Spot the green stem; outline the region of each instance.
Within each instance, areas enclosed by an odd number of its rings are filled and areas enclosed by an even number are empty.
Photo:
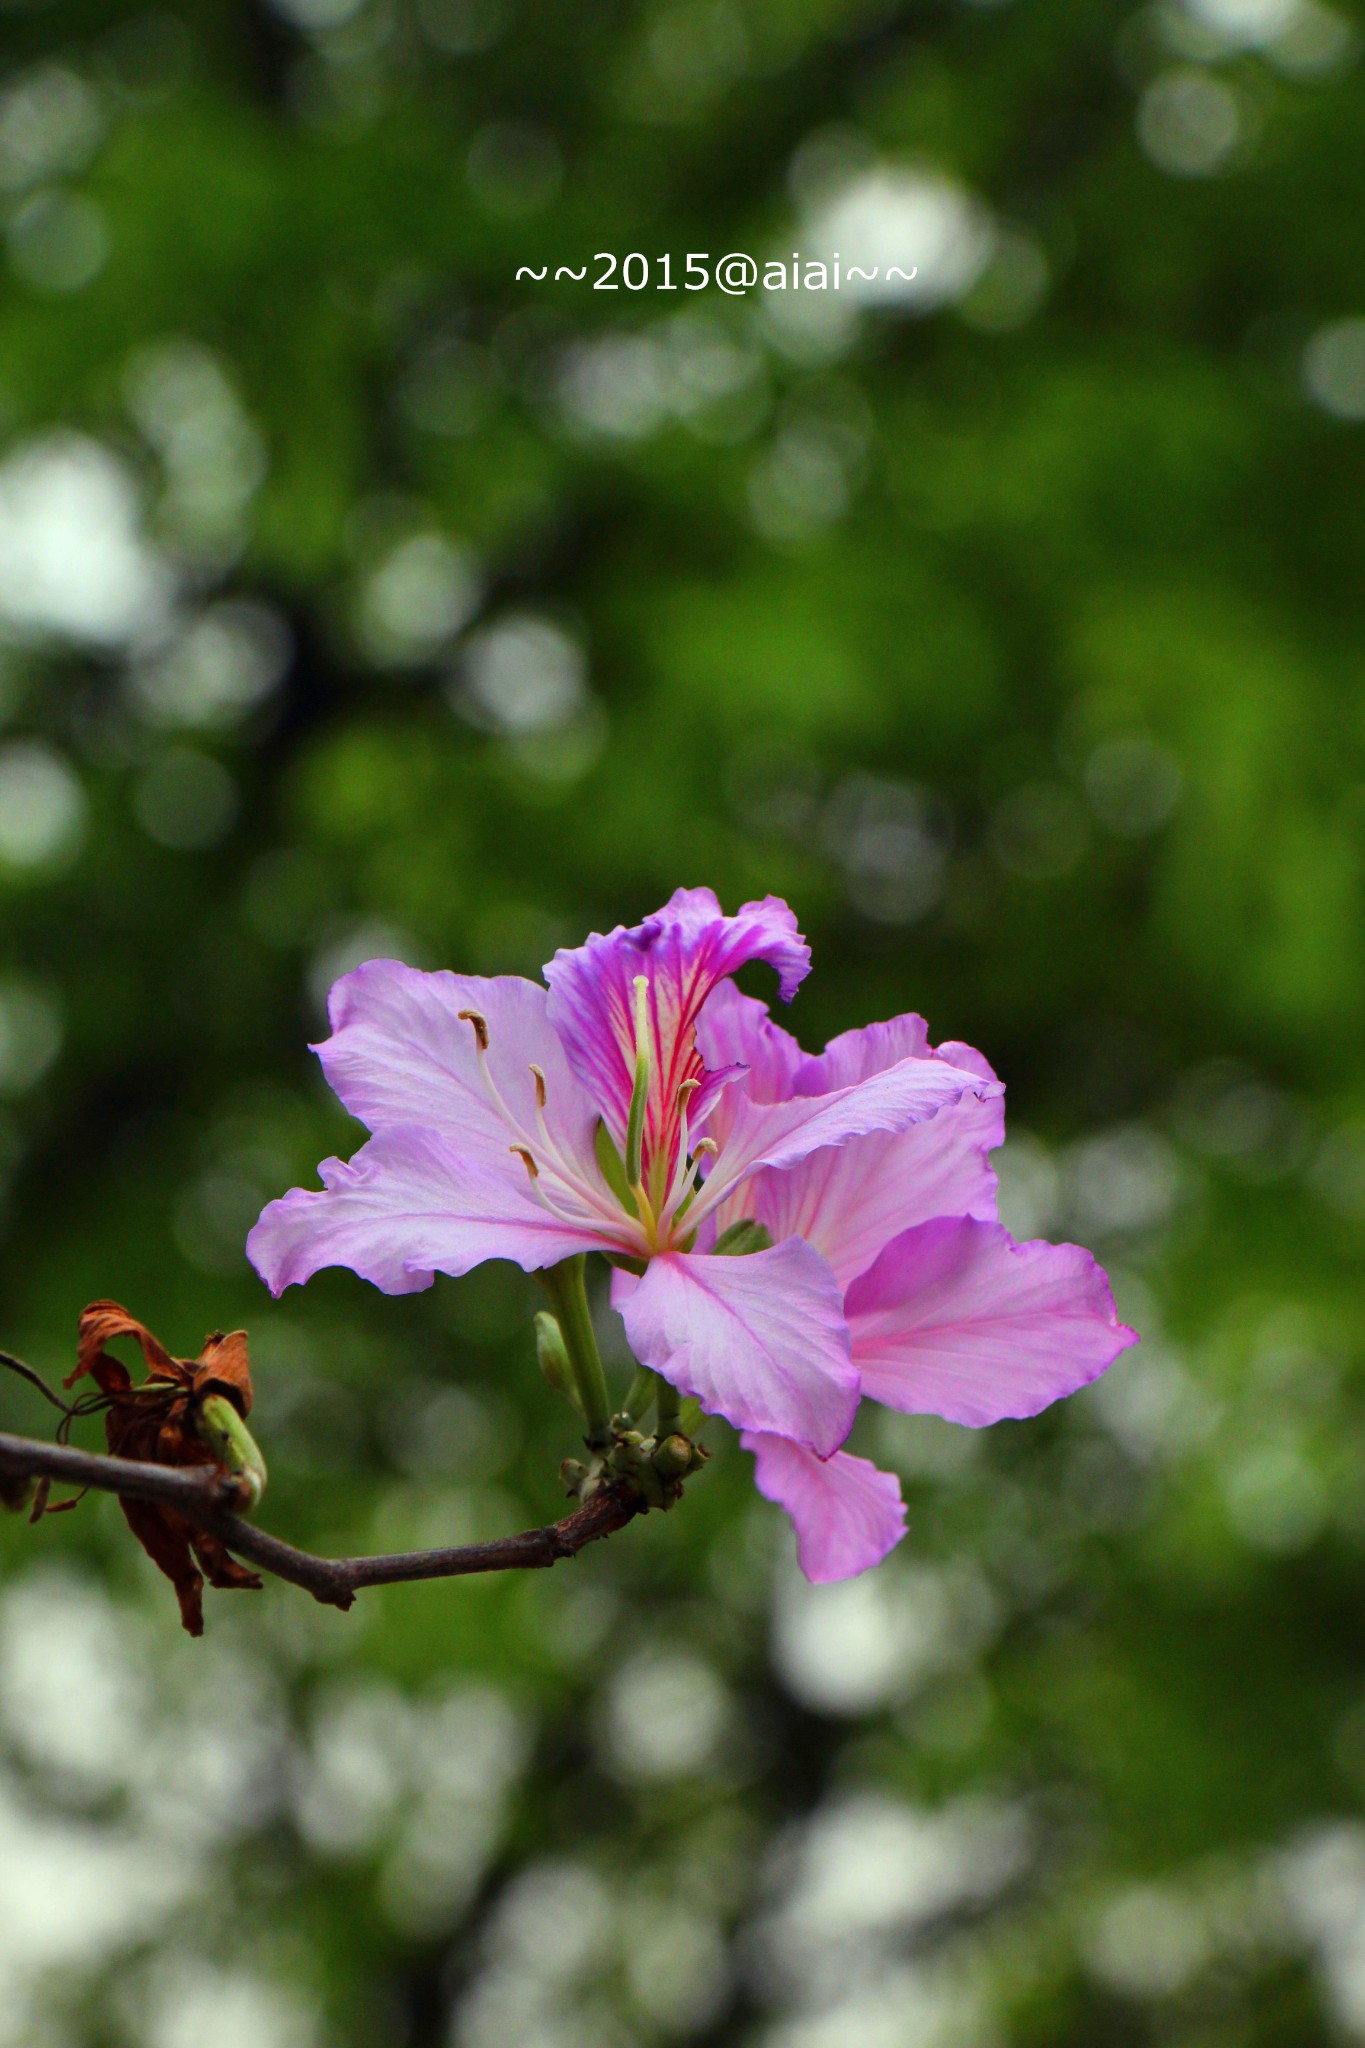
[[[656,1391],[657,1437],[661,1440],[678,1430],[680,1419],[680,1397],[676,1388],[660,1376],[656,1375]]]
[[[585,1256],[580,1254],[543,1271],[541,1276],[553,1302],[586,1425],[586,1441],[592,1449],[601,1449],[610,1441],[610,1406],[605,1377],[590,1317],[585,1284]]]
[[[637,1367],[623,1405],[623,1411],[634,1421],[638,1421],[645,1415],[654,1399],[657,1376],[647,1367]]]

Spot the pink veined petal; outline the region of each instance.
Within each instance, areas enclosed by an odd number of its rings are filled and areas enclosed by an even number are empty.
[[[618,1147],[623,1145],[635,1070],[634,979],[643,974],[649,983],[648,1016],[652,1040],[653,1077],[645,1123],[644,1148],[647,1159],[671,1147],[675,1141],[677,1090],[685,1080],[700,1083],[689,1110],[695,1129],[731,1075],[708,1073],[696,1046],[694,1026],[701,1007],[716,985],[749,961],[765,960],[778,971],[782,998],[789,999],[809,968],[809,951],[789,907],[773,896],[743,905],[735,916],[725,917],[711,889],[678,890],[663,909],[637,926],[590,937],[582,947],[558,952],[544,970],[550,991],[548,1014],[576,1075],[604,1118]]]
[[[1037,1241],[1016,1245],[1001,1225],[972,1219],[940,1219],[908,1230],[888,1244],[871,1268],[847,1289],[845,1304],[866,1395],[908,1413],[933,1413],[970,1427],[1030,1416],[1094,1379],[1138,1336],[1118,1321],[1107,1277],[1082,1247]]]
[[[825,1461],[803,1446],[776,1435],[744,1431],[741,1445],[756,1456],[755,1484],[764,1496],[787,1510],[796,1531],[798,1562],[806,1578],[813,1583],[828,1583],[852,1577],[880,1563],[905,1534],[906,1513],[897,1476],[880,1471],[869,1461],[839,1450]]]
[[[938,1059],[910,1057],[855,1084],[821,1095],[768,1104],[754,1103],[738,1091],[724,1109],[728,1127],[717,1158],[692,1214],[695,1220],[712,1213],[731,1192],[761,1168],[790,1169],[814,1152],[878,1133],[895,1133],[928,1119],[968,1095],[985,1101],[1002,1095],[1002,1084]]]
[[[817,1096],[866,1079],[907,1058],[927,1058],[936,1056],[929,1044],[927,1023],[917,1013],[904,1013],[896,1018],[853,1029],[836,1036],[819,1055],[804,1055],[794,1080],[794,1092]],[[995,1078],[987,1067],[984,1078]]]
[[[828,1456],[847,1436],[857,1406],[858,1386],[837,1286],[827,1266],[810,1247],[794,1240],[759,1253],[740,1257],[673,1253],[651,1259],[640,1282],[618,1303],[634,1355],[710,1412],[719,1413],[736,1427],[770,1431],[799,1440]]]
[[[555,1142],[593,1186],[602,1185],[592,1146],[597,1112],[573,1075],[547,1015],[548,993],[538,984],[516,976],[490,978],[418,971],[396,961],[374,960],[343,976],[331,990],[328,1010],[334,1034],[316,1048],[327,1079],[348,1110],[373,1130],[413,1127],[439,1129],[456,1145],[473,1138],[505,1147],[516,1138],[491,1100],[480,1066],[474,1027],[459,1012],[476,1011],[487,1021],[487,1068],[511,1115],[533,1141],[538,1139],[533,1065],[545,1074],[547,1125]]]
[[[437,1132],[408,1129],[385,1132],[371,1139],[349,1163],[333,1158],[322,1163],[323,1190],[296,1189],[268,1205],[247,1238],[247,1255],[275,1296],[327,1266],[348,1267],[386,1293],[406,1293],[429,1287],[436,1272],[459,1276],[486,1259],[505,1258],[531,1272],[602,1244],[600,1232],[562,1225],[535,1201],[521,1163],[504,1155],[494,1165],[467,1152],[458,1157]]]
[[[697,1022],[697,1044],[708,1069],[716,1071],[745,1067],[744,1092],[754,1101],[765,1103],[784,1101],[796,1093],[797,1076],[808,1059],[796,1039],[770,1018],[767,1003],[742,993],[731,981],[718,984],[705,1002]]]
[[[871,1265],[889,1241],[911,1226],[946,1216],[995,1220],[997,1182],[986,1155],[1003,1140],[1003,1101],[966,1095],[927,1120],[896,1134],[858,1138],[841,1147],[821,1149],[786,1171],[764,1170],[742,1186],[716,1217],[721,1228],[745,1215],[764,1224],[774,1241],[799,1235],[821,1252],[844,1288]]]
[[[985,1155],[1004,1140],[1004,1098],[970,1093],[900,1133],[870,1135],[814,1152],[791,1169],[760,1171],[725,1202],[716,1220],[721,1229],[745,1215],[764,1223],[774,1241],[800,1235],[822,1252],[843,1287],[868,1267],[889,1240],[912,1225],[946,1215],[996,1219],[996,1179]],[[996,1081],[983,1057],[964,1045],[929,1048],[924,1021],[913,1014],[840,1036],[818,1057],[803,1055],[795,1040],[768,1019],[764,1005],[727,985],[716,991],[703,1013],[698,1036],[707,1059],[742,1061],[750,1068],[743,1087],[727,1093],[709,1127],[712,1136],[727,1137],[744,1094],[762,1103],[858,1084],[905,1058],[925,1058]]]

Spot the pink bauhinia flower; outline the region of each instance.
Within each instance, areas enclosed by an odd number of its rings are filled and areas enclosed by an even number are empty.
[[[836,1279],[863,1395],[905,1413],[931,1413],[971,1427],[1031,1416],[1099,1376],[1138,1336],[1118,1321],[1107,1278],[1090,1253],[1071,1244],[1015,1243],[996,1217],[996,1178],[986,1156],[1003,1141],[1003,1100],[992,1090],[964,1094],[913,1129],[861,1135],[786,1168],[765,1168],[729,1193],[716,1218],[722,1229],[749,1218],[775,1240],[797,1239],[819,1253]],[[985,1058],[966,1044],[946,1044],[931,1053],[924,1021],[914,1014],[844,1034],[814,1057],[770,1019],[766,1006],[729,985],[714,992],[699,1021],[698,1044],[708,1064],[745,1066],[744,1093],[752,1104],[808,1098],[862,1083],[906,1058],[936,1058],[993,1081]],[[879,1561],[904,1533],[904,1511],[896,1478],[843,1451],[824,1459],[788,1435],[748,1429],[741,1441],[755,1455],[758,1488],[787,1510],[795,1526],[801,1567],[816,1582],[844,1578]],[[720,1105],[714,1125],[721,1143],[733,1108]]]
[[[751,960],[771,964],[788,1001],[809,968],[809,951],[786,904],[769,897],[726,917],[709,889],[679,890],[657,915],[557,954],[540,983],[419,972],[396,962],[372,961],[336,983],[329,1005],[332,1036],[317,1048],[330,1085],[373,1135],[350,1162],[324,1161],[321,1191],[296,1190],[268,1206],[248,1239],[248,1254],[275,1293],[329,1265],[345,1265],[389,1293],[409,1292],[494,1257],[553,1274],[593,1250],[618,1263],[618,1302],[635,1356],[670,1386],[735,1424],[757,1456],[759,1487],[793,1512],[803,1565],[812,1578],[842,1577],[880,1559],[904,1527],[896,1481],[842,1451],[863,1388],[886,1400],[913,1380],[929,1389],[920,1404],[946,1411],[963,1361],[934,1334],[1012,1298],[990,1261],[1000,1250],[1036,1266],[1040,1255],[1056,1258],[1011,1321],[974,1354],[976,1394],[961,1393],[962,1421],[1032,1412],[1100,1372],[1133,1336],[1117,1324],[1103,1275],[1076,1247],[1010,1247],[996,1224],[986,1150],[1000,1139],[1002,1085],[969,1047],[930,1048],[918,1018],[850,1034],[810,1061],[729,978]],[[916,1227],[945,1221],[995,1231],[989,1242],[911,1242]],[[764,1249],[729,1256],[744,1221]]]

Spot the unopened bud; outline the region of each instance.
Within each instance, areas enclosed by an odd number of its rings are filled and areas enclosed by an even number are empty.
[[[620,1476],[629,1477],[638,1472],[644,1462],[643,1453],[644,1439],[638,1430],[629,1430],[616,1438],[606,1458],[611,1470]]]
[[[557,1319],[550,1311],[539,1311],[534,1315],[537,1357],[541,1372],[547,1384],[570,1403],[581,1416],[582,1410],[564,1339]]]
[[[651,1461],[655,1470],[663,1480],[676,1480],[686,1475],[693,1467],[693,1447],[686,1437],[675,1433],[667,1436],[658,1444]]]
[[[258,1505],[265,1489],[267,1474],[264,1459],[241,1414],[232,1401],[222,1394],[209,1393],[191,1411],[196,1434],[237,1482],[242,1494],[241,1507],[248,1512]]]
[[[563,1460],[559,1468],[561,1480],[569,1497],[576,1497],[580,1495],[583,1485],[588,1476],[588,1466],[581,1460],[571,1457]]]

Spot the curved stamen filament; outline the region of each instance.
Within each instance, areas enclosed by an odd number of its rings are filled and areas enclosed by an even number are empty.
[[[713,1172],[707,1181],[695,1187],[684,1205],[689,1212],[689,1228],[696,1229],[717,1209],[734,1190],[735,1178],[722,1172]],[[712,1139],[700,1140],[694,1151],[694,1157],[699,1158],[702,1153],[708,1153],[716,1160],[719,1156],[719,1149]]]
[[[690,1183],[692,1170],[689,1161],[689,1127],[688,1114],[691,1098],[701,1085],[698,1079],[687,1079],[679,1085],[676,1097],[678,1120],[678,1150],[673,1173],[660,1213],[660,1225],[665,1225],[675,1214],[680,1203],[684,1200]]]
[[[544,1115],[547,1094],[544,1071],[532,1062],[531,1071],[534,1076],[540,1159],[534,1138],[508,1105],[493,1077],[487,1056],[491,1038],[487,1021],[481,1012],[469,1008],[457,1014],[474,1029],[476,1057],[484,1089],[495,1111],[518,1142],[508,1148],[523,1158],[536,1198],[560,1221],[597,1228],[617,1223],[615,1208],[603,1202],[599,1193],[573,1168],[551,1136]],[[572,1200],[568,1207],[551,1200],[541,1180],[542,1165]]]
[[[714,1160],[718,1155],[719,1148],[715,1140],[707,1137],[698,1141],[694,1149],[692,1163],[688,1176],[688,1185],[675,1213],[675,1220],[687,1212],[701,1185],[699,1178],[693,1178],[699,1174],[702,1159],[708,1156]]]
[[[508,1150],[523,1160],[531,1185],[531,1191],[541,1206],[558,1221],[574,1227],[588,1229],[601,1234],[603,1227],[603,1218],[594,1211],[573,1203],[567,1204],[552,1198],[543,1183],[537,1161],[529,1148],[521,1145],[512,1145]]]

